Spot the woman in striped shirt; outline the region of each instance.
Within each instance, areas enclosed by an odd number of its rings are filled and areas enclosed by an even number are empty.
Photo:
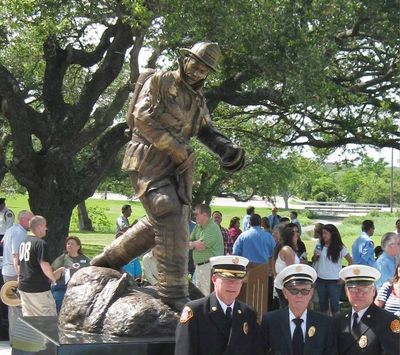
[[[375,304],[381,308],[383,308],[388,311],[394,314],[400,318],[400,261],[397,265],[395,274],[392,280],[384,283],[381,287],[375,300]]]

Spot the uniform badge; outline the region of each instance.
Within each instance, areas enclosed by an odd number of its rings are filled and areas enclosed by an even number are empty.
[[[297,266],[295,270],[297,271],[295,272],[301,272],[302,270],[302,266],[300,265],[298,266]]]
[[[308,331],[308,335],[310,338],[313,337],[316,331],[316,328],[313,326],[311,326]]]
[[[216,312],[217,311],[217,307],[213,306],[212,309],[213,312]]]
[[[398,320],[393,320],[390,325],[390,328],[393,333],[398,333],[396,334],[400,333],[400,321]]]
[[[238,310],[238,314],[242,314],[242,312],[239,308]]]
[[[234,264],[238,264],[240,260],[239,259],[238,257],[233,257],[232,260],[233,265]]]
[[[247,322],[244,322],[243,325],[243,331],[245,335],[247,335],[249,331],[249,327]]]
[[[192,318],[193,318],[193,312],[190,307],[186,306],[185,306],[180,317],[180,322],[181,324],[185,324],[187,322]]]
[[[359,268],[354,268],[353,270],[353,274],[357,276],[360,275],[361,272]]]
[[[366,336],[364,335],[362,335],[359,340],[358,342],[359,346],[359,347],[363,349],[364,348],[368,345],[368,340]]]

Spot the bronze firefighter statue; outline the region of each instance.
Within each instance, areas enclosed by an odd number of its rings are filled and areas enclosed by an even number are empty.
[[[127,122],[132,132],[132,138],[127,147],[122,168],[129,172],[135,192],[148,214],[116,240],[92,261],[92,265],[118,269],[151,248],[155,245],[159,276],[158,292],[163,302],[180,311],[188,300],[188,275],[187,271],[188,245],[188,227],[194,170],[194,154],[188,140],[193,136],[219,157],[222,169],[232,172],[240,170],[244,164],[244,151],[215,129],[212,125],[203,92],[203,84],[209,72],[215,72],[221,53],[218,43],[199,42],[190,49],[180,49],[179,69],[175,71],[147,71],[139,77],[127,116]]]

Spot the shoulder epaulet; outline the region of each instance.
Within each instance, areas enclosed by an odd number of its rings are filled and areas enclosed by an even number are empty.
[[[193,319],[193,313],[192,309],[188,306],[185,306],[180,317],[180,323],[183,324],[187,323],[192,317]]]

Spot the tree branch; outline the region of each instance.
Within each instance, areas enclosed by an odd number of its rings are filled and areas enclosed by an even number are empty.
[[[32,166],[30,159],[34,152],[32,146],[31,133],[32,135],[31,122],[33,119],[38,124],[43,121],[41,116],[24,102],[24,99],[21,95],[18,84],[14,77],[4,66],[0,64],[0,94],[3,114],[7,119],[10,125],[12,135],[14,156],[14,164],[20,164],[23,160],[28,167]]]
[[[70,142],[65,142],[64,146],[60,147],[64,154],[72,157],[83,148],[92,142],[104,131],[110,126],[112,125],[113,121],[119,112],[120,112],[128,98],[129,94],[132,90],[132,84],[128,83],[119,89],[110,105],[97,108],[93,115],[93,125],[91,125],[82,130],[74,139],[74,144],[71,146]]]
[[[90,159],[82,170],[78,172],[77,176],[82,176],[82,182],[78,181],[77,186],[79,186],[79,190],[76,194],[79,198],[78,202],[89,197],[94,193],[94,192],[100,182],[105,176],[114,162],[116,156],[119,151],[130,139],[123,133],[127,127],[125,123],[121,123],[108,130],[100,139]]]
[[[246,196],[242,196],[236,193],[232,192],[222,192],[218,194],[218,197],[224,197],[226,198],[233,197],[236,201],[241,202],[247,202],[254,196],[255,192],[252,188],[252,192],[251,194]]]
[[[366,89],[372,86],[377,85],[389,80],[397,73],[399,72],[400,63],[400,59],[393,62],[393,63],[387,71],[382,75],[373,79],[363,82],[356,84],[349,89],[353,92],[365,92]]]
[[[45,112],[49,122],[53,120],[57,122],[61,120],[65,117],[66,107],[63,97],[63,80],[68,67],[66,60],[66,51],[61,48],[55,36],[49,36],[44,43],[43,48],[44,56],[46,64],[43,82],[43,101],[45,108]]]
[[[339,43],[343,42],[346,38],[354,37],[360,34],[360,27],[364,24],[368,22],[369,22],[369,18],[360,16],[354,24],[352,28],[341,32],[338,32],[335,36],[335,40]]]
[[[6,159],[7,147],[9,143],[11,140],[11,135],[6,132],[3,132],[0,142],[0,185],[3,180],[5,175],[8,171],[8,168],[6,164]]]
[[[90,52],[83,50],[74,49],[72,44],[68,45],[66,49],[67,61],[68,64],[76,64],[86,68],[88,68],[94,65],[102,60],[105,53],[111,45],[111,38],[115,35],[116,31],[116,26],[109,26],[103,33],[98,44],[94,50]]]
[[[261,105],[269,101],[279,106],[284,107],[286,106],[282,98],[281,93],[275,90],[270,89],[266,88],[258,88],[253,91],[247,91],[243,92],[231,90],[230,88],[224,87],[214,88],[208,90],[205,94],[210,112],[214,109],[218,102],[222,101],[235,106],[240,106]]]
[[[124,60],[125,51],[132,45],[132,36],[133,36],[131,27],[119,21],[116,23],[116,30],[114,39],[102,63],[93,75],[91,80],[86,84],[75,110],[75,115],[73,119],[74,125],[74,131],[77,132],[83,128],[95,104],[100,96],[118,75],[121,71]]]
[[[145,34],[145,30],[144,29],[140,30],[139,30],[137,34],[135,39],[134,44],[130,52],[130,80],[133,84],[137,81],[139,74],[139,55],[140,51],[142,48]]]

